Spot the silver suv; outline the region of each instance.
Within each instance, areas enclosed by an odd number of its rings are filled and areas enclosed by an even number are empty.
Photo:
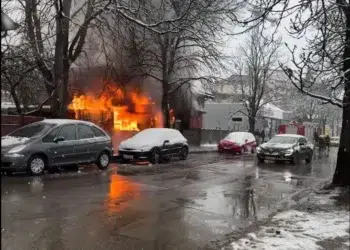
[[[96,163],[100,169],[107,169],[113,152],[112,140],[103,129],[90,122],[77,120],[61,119],[45,119],[45,120],[27,125],[1,138],[1,171],[9,173],[21,170],[26,170],[35,175],[39,175],[43,173],[45,169],[49,170],[59,166],[78,164]]]

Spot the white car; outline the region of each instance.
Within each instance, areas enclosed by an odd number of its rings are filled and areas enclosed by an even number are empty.
[[[162,159],[174,156],[178,156],[182,160],[188,159],[187,158],[189,150],[187,140],[178,130],[165,128],[150,128],[142,131],[130,138],[121,142],[119,146],[119,155],[123,161],[140,160],[147,160],[154,164],[156,164]]]

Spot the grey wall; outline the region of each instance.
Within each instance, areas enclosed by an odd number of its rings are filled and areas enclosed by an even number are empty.
[[[216,144],[226,136],[230,131],[226,130],[216,130],[196,129],[191,129],[189,130],[184,130],[183,133],[184,137],[187,139],[189,144],[194,146],[198,146],[202,144]]]
[[[204,110],[206,111],[203,115],[203,129],[217,129],[235,131],[245,131],[249,129],[249,125],[247,117],[243,114],[238,111],[242,111],[245,112],[245,108],[242,103],[205,103]],[[242,122],[238,123],[232,122],[232,117],[242,117]]]

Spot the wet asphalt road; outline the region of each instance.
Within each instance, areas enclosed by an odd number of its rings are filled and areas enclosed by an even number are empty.
[[[2,249],[73,249],[195,249],[214,248],[210,241],[224,239],[227,234],[251,224],[257,219],[261,219],[270,214],[277,203],[292,193],[306,187],[310,187],[332,176],[335,164],[336,150],[332,149],[330,153],[316,154],[312,164],[301,163],[297,165],[268,163],[259,166],[252,155],[240,156],[230,156],[211,153],[190,155],[186,162],[176,161],[162,165],[164,172],[154,175],[123,176],[116,174],[117,164],[112,165],[108,171],[98,171],[95,167],[86,166],[77,171],[66,171],[56,174],[33,177],[24,175],[2,176],[1,205]]]

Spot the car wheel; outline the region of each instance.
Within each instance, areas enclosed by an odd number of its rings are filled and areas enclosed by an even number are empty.
[[[161,158],[159,150],[156,148],[155,148],[151,151],[150,162],[153,164],[158,164]]]
[[[253,147],[251,150],[251,154],[254,154],[255,153],[255,149]]]
[[[44,171],[46,167],[46,159],[43,157],[39,155],[35,155],[31,157],[28,162],[28,166],[29,170],[32,175],[41,175]]]
[[[101,153],[98,158],[96,163],[99,168],[102,169],[102,170],[107,168],[110,162],[110,155],[109,153],[104,151],[104,152]]]
[[[265,159],[264,161],[264,158],[258,158],[258,162],[260,163],[264,163]]]
[[[180,160],[186,160],[188,156],[188,153],[189,151],[187,147],[183,147],[180,152],[179,156]]]

